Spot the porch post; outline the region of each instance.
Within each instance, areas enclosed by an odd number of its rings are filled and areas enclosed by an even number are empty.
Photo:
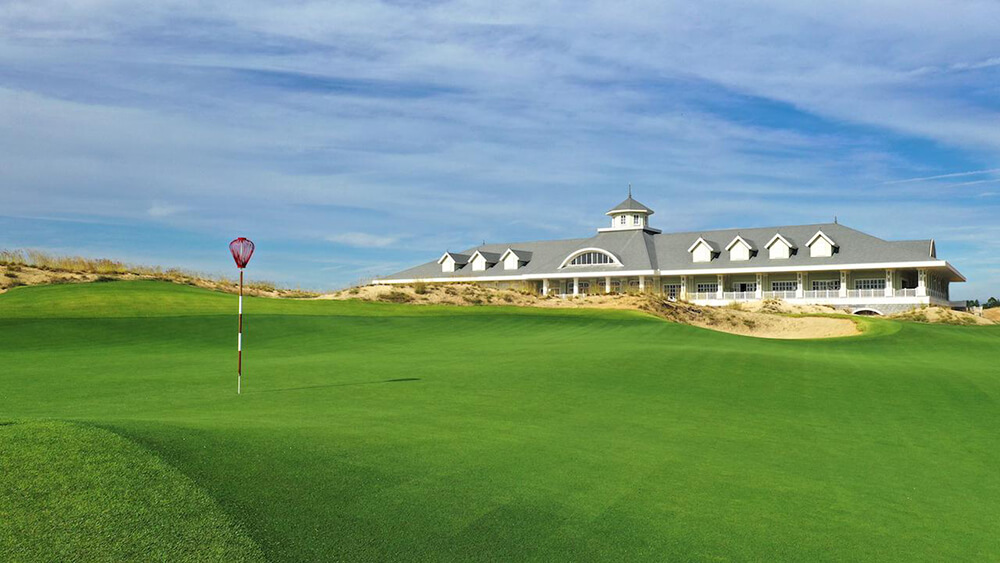
[[[804,297],[804,285],[805,281],[803,272],[797,272],[796,298],[800,299]]]
[[[543,279],[542,282],[543,287],[542,288],[542,292],[543,296],[544,296],[548,295],[550,287],[549,286],[549,280],[547,279]]]
[[[680,278],[680,288],[679,299],[687,301],[688,296],[688,277],[683,275]]]
[[[578,297],[579,293],[579,278],[573,278],[573,295]]]
[[[605,278],[605,293],[610,295],[611,291],[611,277],[609,276]]]
[[[756,276],[756,282],[755,299],[759,300],[763,298],[763,293],[764,275],[759,272]]]
[[[916,295],[922,297],[927,295],[927,289],[926,285],[927,277],[927,269],[918,269],[918,281],[916,291]]]
[[[645,276],[639,276],[639,290],[640,292],[644,292],[645,288]]]
[[[840,271],[840,276],[839,297],[844,298],[848,297],[848,271]]]
[[[884,297],[892,297],[894,294],[894,271],[891,269],[885,269],[885,282]]]
[[[724,275],[720,274],[717,277],[717,294],[716,298],[720,300],[724,298]]]

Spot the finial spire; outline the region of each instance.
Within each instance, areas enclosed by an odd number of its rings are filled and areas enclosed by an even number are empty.
[[[628,197],[631,198],[632,196],[632,186],[630,182],[628,185]]]

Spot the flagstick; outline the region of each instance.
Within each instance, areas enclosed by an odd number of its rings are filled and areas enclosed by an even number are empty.
[[[242,306],[243,296],[243,275],[244,273],[242,268],[240,268],[239,308],[239,318],[238,341],[238,394],[241,394],[241,375],[242,353],[242,334],[243,324],[242,320],[243,310]]]

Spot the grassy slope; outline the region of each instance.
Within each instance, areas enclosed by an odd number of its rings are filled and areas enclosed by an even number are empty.
[[[927,560],[1000,558],[999,377],[994,365],[1000,327],[946,327],[872,321],[870,336],[822,341],[770,341],[719,334],[626,312],[417,307],[363,303],[250,300],[247,305],[245,396],[234,396],[234,298],[181,286],[139,282],[16,289],[0,299],[0,417],[28,420],[49,417],[99,424],[146,445],[198,484],[275,560],[345,559],[664,559]]]
[[[0,425],[0,561],[107,561],[138,560],[263,561],[262,552],[202,490],[152,453],[107,430],[61,422],[50,421]]]

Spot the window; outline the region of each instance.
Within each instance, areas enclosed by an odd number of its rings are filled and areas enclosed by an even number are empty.
[[[840,280],[812,280],[812,291],[836,291],[840,289]]]
[[[716,293],[718,290],[718,283],[697,283],[697,293]]]
[[[733,292],[741,292],[745,293],[750,292],[756,292],[757,288],[756,282],[733,282]]]
[[[614,264],[614,261],[611,256],[600,252],[585,252],[573,258],[569,265],[581,265],[604,264]]]
[[[681,285],[679,284],[663,284],[663,293],[669,298],[675,299],[679,296]]]
[[[778,292],[791,292],[797,290],[797,282],[793,281],[771,281],[771,291]]]
[[[615,293],[620,293],[621,291],[621,282],[616,280],[612,280],[614,281],[611,281],[611,291]]]
[[[579,293],[582,294],[586,294],[590,293],[590,282],[582,281],[580,281],[578,285],[579,285]]]
[[[640,225],[640,215],[633,215],[633,225],[637,225],[636,226]]]
[[[619,223],[622,225],[625,225],[626,223],[626,215],[622,215],[621,214]]]
[[[856,290],[885,290],[885,280],[880,278],[881,279],[856,279],[854,283]]]

